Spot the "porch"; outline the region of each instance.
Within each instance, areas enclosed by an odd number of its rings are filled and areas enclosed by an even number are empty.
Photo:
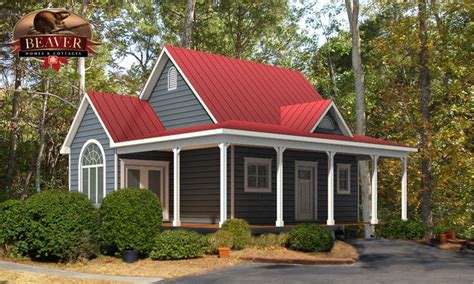
[[[350,224],[360,224],[358,218],[358,161],[370,160],[372,164],[371,173],[372,183],[371,224],[377,224],[377,163],[379,159],[391,158],[402,159],[401,180],[401,218],[407,221],[407,154],[417,150],[406,147],[353,142],[225,129],[212,130],[147,139],[131,144],[127,142],[115,143],[117,160],[123,161],[130,158],[157,160],[168,165],[163,171],[160,181],[162,185],[168,184],[169,188],[158,193],[163,204],[164,210],[165,227],[180,227],[193,229],[214,230],[221,226],[223,222],[229,218],[241,218],[249,220],[254,231],[267,230],[270,226],[289,231],[293,224],[305,222],[316,222],[331,226]],[[254,149],[248,158],[268,159],[270,170],[269,174],[268,191],[260,191],[244,190],[248,183],[247,165],[244,168],[245,156],[238,156],[236,149]],[[300,199],[300,203],[305,206],[304,201],[314,200],[312,207],[310,203],[307,211],[310,215],[298,218],[297,193],[297,162],[305,166],[310,164],[314,165],[314,177],[314,184],[309,184],[314,193]],[[349,192],[339,191],[339,164],[345,164],[348,169],[346,173]],[[126,165],[121,164],[121,187],[127,186]],[[194,155],[197,162],[193,163],[189,157]],[[245,196],[238,196],[239,192],[245,192]]]

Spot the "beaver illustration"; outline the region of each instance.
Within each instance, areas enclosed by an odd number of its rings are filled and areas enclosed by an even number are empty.
[[[35,30],[43,34],[50,34],[56,30],[60,29],[65,27],[63,20],[70,16],[70,13],[65,11],[56,12],[48,11],[43,11],[36,14],[33,21]]]

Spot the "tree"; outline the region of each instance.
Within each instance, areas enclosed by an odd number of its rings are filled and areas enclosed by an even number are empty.
[[[421,96],[420,104],[421,116],[420,136],[421,136],[420,148],[421,158],[422,180],[422,192],[421,196],[422,206],[422,218],[425,225],[428,229],[425,237],[428,241],[432,236],[432,229],[433,225],[432,214],[432,182],[431,161],[432,143],[431,128],[430,97],[431,99],[430,73],[427,56],[428,56],[428,30],[426,22],[427,18],[427,9],[425,0],[418,0],[418,35],[420,42],[419,55],[419,77]]]
[[[185,15],[183,32],[182,37],[182,41],[181,46],[187,48],[189,48],[191,43],[191,38],[192,28],[194,20],[194,12],[195,8],[196,0],[187,0],[186,3],[186,8]]]
[[[365,97],[364,74],[362,67],[362,62],[360,48],[360,42],[358,18],[359,16],[359,0],[345,0],[348,17],[352,41],[352,64],[354,72],[356,99],[356,134],[365,135],[366,129]],[[363,220],[366,222],[370,220],[370,175],[368,161],[359,161],[360,184],[362,193],[362,200]],[[365,225],[365,237],[369,238],[375,234],[373,225]]]

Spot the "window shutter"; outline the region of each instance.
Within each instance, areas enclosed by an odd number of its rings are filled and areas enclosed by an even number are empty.
[[[168,71],[168,91],[177,89],[177,71],[175,67],[170,67]]]

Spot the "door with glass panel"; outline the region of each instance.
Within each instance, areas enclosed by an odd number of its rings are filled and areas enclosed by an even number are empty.
[[[164,167],[138,166],[131,166],[125,166],[125,175],[126,173],[125,182],[127,188],[147,188],[153,192],[159,197],[160,201],[164,200],[163,188],[164,186],[163,182],[164,180]]]

